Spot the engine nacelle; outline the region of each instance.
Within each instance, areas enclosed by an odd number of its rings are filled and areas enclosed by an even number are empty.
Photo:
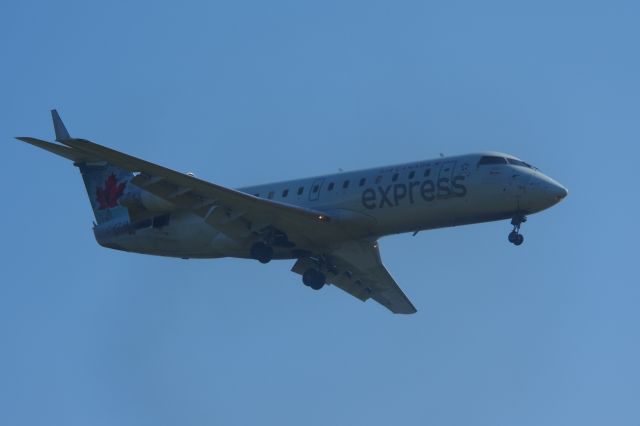
[[[127,191],[120,197],[119,204],[125,207],[130,208],[139,209],[156,212],[164,212],[173,210],[177,207],[173,204],[146,191],[136,188],[135,189]]]

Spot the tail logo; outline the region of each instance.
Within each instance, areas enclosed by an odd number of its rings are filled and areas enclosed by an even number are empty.
[[[118,204],[118,200],[123,193],[127,182],[117,182],[115,174],[113,173],[105,180],[104,187],[98,187],[96,191],[98,205],[100,210],[116,207]]]

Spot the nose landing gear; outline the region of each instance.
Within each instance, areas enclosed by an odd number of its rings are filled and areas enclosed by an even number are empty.
[[[508,235],[508,241],[516,246],[520,246],[524,242],[524,238],[522,234],[520,234],[520,228],[522,224],[526,222],[527,218],[523,215],[519,215],[514,217],[511,222],[514,228]]]

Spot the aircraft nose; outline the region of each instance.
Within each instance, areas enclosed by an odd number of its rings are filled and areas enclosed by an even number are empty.
[[[546,202],[548,206],[556,204],[563,200],[568,194],[568,190],[564,186],[560,184],[556,181],[546,176],[541,183],[542,190],[545,194],[544,198],[547,200]]]
[[[558,202],[565,198],[568,194],[568,190],[563,186],[560,184],[556,182],[555,182],[551,185],[552,187],[551,191],[553,195],[556,202]]]
[[[540,211],[550,207],[558,203],[568,195],[568,190],[556,181],[549,177],[541,174],[539,174],[530,181],[526,199],[528,202],[532,211]]]

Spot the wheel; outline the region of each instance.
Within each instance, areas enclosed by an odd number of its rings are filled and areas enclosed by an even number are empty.
[[[509,233],[508,237],[508,241],[511,243],[516,244],[517,239],[518,241],[519,234],[515,231],[513,231]]]
[[[274,251],[272,247],[268,246],[267,246],[261,257],[257,260],[263,264],[269,263],[273,258]]]
[[[312,268],[310,268],[303,273],[302,280],[305,285],[310,287],[315,290],[320,290],[324,285],[326,281],[326,277],[324,273]]]
[[[317,273],[319,272],[312,268],[307,270],[303,274],[302,278],[304,285],[309,286],[313,283]]]
[[[316,270],[316,274],[314,280],[310,285],[311,288],[315,290],[319,290],[324,286],[326,281],[326,277],[324,273],[317,271]]]
[[[268,263],[272,260],[273,256],[273,248],[269,246],[262,242],[256,242],[251,248],[251,258],[255,259],[264,264]]]
[[[520,246],[524,241],[524,238],[522,234],[518,234],[517,238],[514,242],[514,243],[516,246]]]

